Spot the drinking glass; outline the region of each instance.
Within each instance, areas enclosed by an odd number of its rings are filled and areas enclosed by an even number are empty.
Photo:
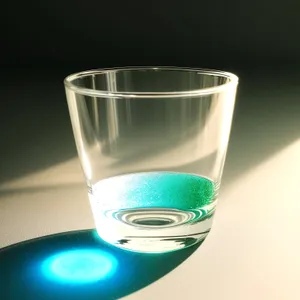
[[[235,75],[227,72],[212,70],[166,67],[134,67],[128,68],[91,70],[70,75],[64,81],[72,126],[78,153],[86,181],[89,199],[97,231],[100,237],[108,243],[128,250],[142,252],[167,252],[187,247],[203,240],[210,231],[218,197],[224,163],[229,139],[238,79]]]

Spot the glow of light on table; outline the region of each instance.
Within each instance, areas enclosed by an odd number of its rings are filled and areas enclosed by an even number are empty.
[[[103,280],[112,275],[116,271],[117,261],[111,254],[97,249],[78,249],[74,250],[64,251],[53,255],[42,262],[42,271],[45,277],[48,279],[63,283],[82,284],[93,283],[100,280]]]

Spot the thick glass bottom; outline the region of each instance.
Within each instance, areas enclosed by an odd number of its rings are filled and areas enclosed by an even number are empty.
[[[158,253],[174,251],[188,247],[204,240],[209,232],[212,224],[213,210],[208,214],[203,215],[190,212],[173,209],[152,208],[148,209],[140,209],[124,210],[110,213],[96,219],[97,232],[102,239],[107,242],[120,248],[132,251],[150,253]]]

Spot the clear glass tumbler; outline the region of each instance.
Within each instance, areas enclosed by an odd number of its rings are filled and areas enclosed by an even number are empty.
[[[217,201],[230,132],[238,78],[233,74],[221,71],[166,67],[137,67],[133,68],[108,69],[87,71],[68,76],[64,81],[69,110],[78,153],[86,180],[90,202],[98,234],[102,239],[115,246],[138,252],[167,252],[187,247],[203,240],[210,230]]]

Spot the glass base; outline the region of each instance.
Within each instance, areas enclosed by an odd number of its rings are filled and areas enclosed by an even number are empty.
[[[204,240],[208,234],[211,228],[213,215],[213,210],[209,214],[205,214],[195,217],[195,213],[173,209],[152,208],[150,209],[147,208],[143,209],[139,209],[125,210],[114,212],[107,214],[101,218],[96,218],[97,231],[100,237],[105,241],[117,247],[136,252],[155,253],[161,253],[173,251],[189,247]]]

